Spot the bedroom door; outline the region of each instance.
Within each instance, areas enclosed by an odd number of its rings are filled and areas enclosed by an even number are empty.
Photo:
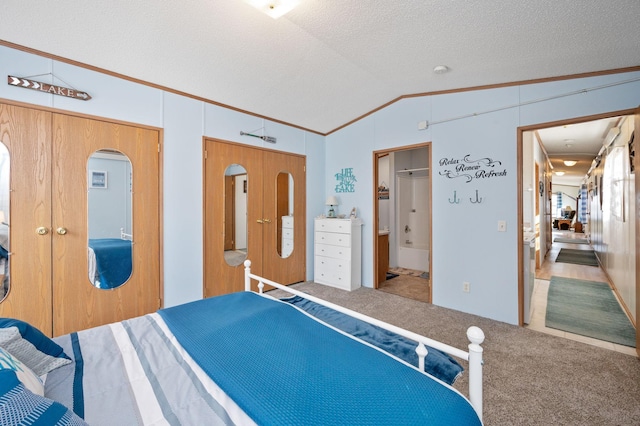
[[[279,283],[290,284],[305,280],[305,265],[306,253],[305,222],[306,214],[305,204],[306,178],[304,157],[273,151],[263,151],[263,217],[271,221],[263,223],[263,255],[262,276]],[[292,250],[287,248],[286,241],[286,232],[292,232],[294,237]],[[290,231],[282,223],[288,219],[294,223]],[[295,213],[288,218],[290,212]]]
[[[262,151],[249,149],[236,144],[231,144],[213,140],[205,140],[204,225],[204,297],[208,297],[240,291],[244,288],[243,283],[244,270],[243,261],[249,256],[252,262],[252,270],[261,271],[262,258],[251,255],[262,252],[262,234],[263,228],[258,221],[262,218],[261,194],[262,178]],[[236,241],[240,238],[225,235],[233,229],[243,228],[247,230],[243,234],[245,244],[235,244],[233,250],[225,250],[225,241],[232,240]],[[244,221],[237,220],[234,227],[228,226],[230,213],[225,213],[229,205],[234,205],[237,214],[244,217]],[[246,193],[243,184],[241,189],[228,176],[242,174],[246,174]]]
[[[10,105],[0,104],[0,142],[7,148],[9,169],[5,175],[5,164],[3,164],[2,181],[10,181],[10,191],[0,199],[4,220],[3,230],[7,233],[8,268],[4,282],[6,288],[0,301],[0,316],[21,319],[33,325],[44,332],[50,334],[52,329],[51,245],[48,236],[37,233],[42,227],[48,227],[51,222],[51,189],[50,185],[51,165],[50,156],[39,154],[47,151],[51,140],[51,124],[52,116],[50,112]]]
[[[305,187],[305,157],[216,140],[204,139],[205,165],[204,202],[204,298],[244,290],[244,259],[252,261],[252,271],[275,281],[287,284],[303,281],[305,277]],[[225,207],[235,202],[235,211],[245,218],[236,221],[236,231],[246,225],[246,244],[236,244],[235,250],[225,250],[225,231],[228,227],[225,218]],[[235,184],[235,200],[223,195],[231,192],[225,185],[225,176],[237,174],[241,171],[246,173],[244,185]],[[283,230],[283,223],[293,225]],[[291,240],[283,239],[285,233]]]
[[[53,314],[54,336],[126,319],[156,311],[161,306],[160,275],[159,131],[155,130],[67,115],[53,114],[54,135],[52,157],[52,191],[54,195],[52,204]],[[89,214],[116,214],[116,210],[97,212],[89,209],[89,172],[88,159],[97,151],[123,153],[131,163],[130,179],[125,182],[130,195],[132,227],[131,264],[129,277],[115,288],[99,288],[91,283],[88,272]],[[105,171],[104,180],[92,186],[101,187],[100,191],[112,190],[108,177]],[[104,209],[125,207],[126,201],[117,206],[105,205]]]
[[[11,190],[7,198],[0,194],[0,210],[5,217],[8,234],[9,281],[8,292],[0,300],[0,316],[18,318],[30,323],[49,335],[59,335],[152,312],[160,307],[159,131],[19,106],[0,104],[0,141],[9,149]],[[88,162],[93,153],[100,150],[119,151],[129,158],[133,180],[127,191],[132,193],[133,256],[130,276],[120,287],[107,290],[96,288],[89,280],[89,256]],[[102,188],[107,191],[107,174],[103,172]],[[107,217],[112,212],[105,210]]]

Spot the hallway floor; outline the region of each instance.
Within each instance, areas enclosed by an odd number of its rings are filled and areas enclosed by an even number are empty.
[[[535,281],[532,302],[531,322],[527,327],[533,330],[562,337],[626,354],[636,356],[636,348],[616,344],[566,332],[559,330],[545,327],[545,319],[547,300],[547,294],[551,276],[563,277],[602,282],[608,282],[607,277],[599,266],[591,266],[563,263],[556,263],[555,259],[562,248],[580,249],[592,249],[588,244],[581,244],[553,242],[552,247],[549,254],[535,274]],[[584,234],[567,231],[553,231],[553,238],[585,238]]]

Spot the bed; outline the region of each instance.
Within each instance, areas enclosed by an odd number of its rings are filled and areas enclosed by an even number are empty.
[[[43,373],[42,366],[36,366],[35,374],[44,379],[42,400],[67,416],[70,424],[110,425],[149,424],[299,424],[303,425],[358,424],[404,424],[467,425],[482,424],[482,331],[475,326],[466,331],[471,342],[468,351],[463,351],[317,299],[250,273],[250,261],[245,261],[245,291],[196,301],[125,321],[56,337],[46,351],[49,360],[60,364]],[[422,371],[430,365],[429,356],[437,352],[444,355],[445,364],[451,355],[469,361],[469,399],[444,381]],[[362,334],[364,321],[380,333],[417,342],[417,366],[389,352]],[[293,293],[291,297],[277,299],[262,291],[265,284]],[[18,358],[25,357],[4,337],[0,327],[0,345]],[[309,312],[316,309],[328,310],[340,320],[320,317],[325,314]],[[7,404],[4,395],[0,400],[0,421]],[[258,280],[258,292],[250,291],[252,280]],[[22,336],[35,331],[22,324]],[[36,339],[35,348],[48,340]],[[344,331],[344,323],[350,323],[353,329]]]
[[[125,233],[123,228],[120,229],[120,238],[109,238],[89,239],[88,244],[88,274],[90,282],[97,288],[108,289],[116,288],[126,282],[130,276],[132,271],[132,235]]]

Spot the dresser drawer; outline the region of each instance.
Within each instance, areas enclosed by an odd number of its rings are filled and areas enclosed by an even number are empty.
[[[282,219],[282,227],[285,228],[293,228],[293,217],[291,216],[283,216]]]
[[[282,231],[282,238],[285,239],[293,239],[293,229],[291,228],[283,228]]]
[[[350,261],[351,259],[351,252],[350,248],[341,246],[316,243],[315,246],[315,255],[328,257]]]
[[[350,290],[351,282],[351,263],[348,261],[320,256],[316,256],[315,261],[315,272],[314,281],[321,283],[326,284],[340,288]]]
[[[315,238],[315,242],[317,243],[333,245],[345,247],[351,247],[351,235],[347,234],[342,234],[326,232],[316,232]]]
[[[331,219],[326,219],[324,220],[317,220],[315,223],[316,227],[315,231],[321,231],[341,233],[351,233],[351,220]]]
[[[293,240],[291,239],[283,239],[282,244],[282,257],[284,258],[290,256],[293,251]]]

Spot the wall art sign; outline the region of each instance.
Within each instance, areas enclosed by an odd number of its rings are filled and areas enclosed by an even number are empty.
[[[440,176],[445,176],[451,179],[462,178],[468,183],[476,179],[487,179],[507,176],[507,171],[503,167],[500,171],[501,161],[495,160],[488,157],[477,159],[472,159],[470,153],[462,158],[443,158],[439,160],[439,166],[444,169],[439,172]]]
[[[353,173],[353,168],[343,168],[340,172],[335,174],[335,177],[338,183],[335,187],[335,192],[340,193],[351,192],[355,192],[355,182],[357,182],[355,175]]]
[[[49,84],[28,79],[8,75],[8,84],[13,86],[35,90],[51,94],[87,101],[91,99],[91,97],[88,93],[74,89]]]

